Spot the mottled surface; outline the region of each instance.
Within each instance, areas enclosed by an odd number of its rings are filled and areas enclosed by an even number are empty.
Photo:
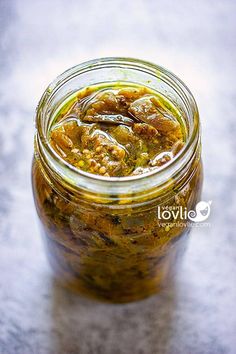
[[[236,149],[235,98],[236,29],[235,24],[236,2],[232,0],[216,1],[205,0],[193,1],[103,1],[14,1],[0,0],[0,34],[1,38],[0,71],[0,117],[1,121],[0,144],[0,354],[85,354],[89,353],[116,354],[230,354],[236,353],[236,259],[235,216],[236,208],[235,153]],[[192,90],[197,100],[201,114],[205,171],[204,200],[212,200],[211,228],[194,229],[183,265],[175,284],[167,293],[141,302],[127,305],[106,305],[79,298],[55,284],[48,265],[40,238],[32,199],[30,181],[30,168],[33,145],[33,116],[37,102],[45,87],[55,76],[74,64],[94,57],[117,55],[138,57],[156,62],[169,68],[182,78]]]

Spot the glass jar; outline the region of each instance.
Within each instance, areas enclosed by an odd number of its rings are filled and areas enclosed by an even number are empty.
[[[200,197],[202,182],[202,167],[200,153],[199,115],[193,96],[184,84],[176,76],[165,69],[151,63],[129,58],[104,58],[83,63],[63,73],[46,89],[37,108],[35,142],[35,151],[32,170],[33,193],[49,260],[57,278],[64,285],[86,295],[110,302],[128,302],[144,298],[155,293],[165,286],[177,267],[177,262],[185,247],[190,228],[187,219],[164,212],[179,209],[190,210],[194,208]],[[101,83],[122,82],[126,81],[146,86],[162,94],[179,110],[184,120],[187,132],[187,140],[185,146],[175,158],[160,168],[141,175],[122,177],[106,177],[87,173],[70,165],[57,155],[49,144],[48,135],[54,114],[62,103],[75,92],[82,88]]]

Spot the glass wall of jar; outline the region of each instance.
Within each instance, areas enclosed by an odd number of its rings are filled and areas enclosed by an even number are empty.
[[[119,58],[103,58],[84,63],[67,71],[56,79],[46,90],[37,108],[35,142],[35,151],[32,170],[32,177],[34,197],[49,260],[57,278],[62,284],[83,294],[102,300],[114,302],[127,302],[141,299],[156,293],[166,284],[176,269],[186,244],[190,228],[187,219],[183,219],[181,213],[168,219],[162,219],[163,210],[193,210],[200,197],[202,182],[202,167],[200,153],[200,139],[198,110],[192,94],[180,80],[173,74],[159,66],[135,59]],[[52,148],[49,143],[49,132],[58,107],[72,94],[82,88],[101,83],[109,85],[118,82],[134,83],[148,87],[166,97],[180,111],[186,130],[187,137],[185,145],[175,158],[158,169],[140,175],[124,177],[106,177],[88,173],[72,166],[62,159]]]

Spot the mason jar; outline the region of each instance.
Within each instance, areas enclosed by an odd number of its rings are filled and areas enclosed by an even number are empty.
[[[182,212],[172,213],[178,211],[193,210],[200,197],[202,184],[202,173],[199,119],[198,109],[191,93],[184,83],[173,74],[160,66],[140,60],[127,58],[103,58],[86,62],[69,69],[53,81],[45,91],[38,105],[36,116],[35,149],[32,170],[33,193],[42,233],[49,261],[59,282],[83,295],[110,302],[127,302],[141,299],[156,293],[168,284],[177,267],[185,248],[191,226]],[[124,177],[108,177],[87,173],[69,164],[56,154],[49,143],[49,132],[54,115],[59,106],[78,90],[96,84],[105,83],[109,85],[118,82],[134,83],[150,88],[168,99],[180,112],[185,125],[187,136],[185,145],[175,158],[158,169],[139,175]]]

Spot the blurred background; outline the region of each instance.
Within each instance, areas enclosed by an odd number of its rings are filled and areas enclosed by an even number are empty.
[[[236,97],[235,77],[236,73],[236,2],[232,0],[209,0],[187,1],[155,0],[117,1],[94,0],[86,1],[62,0],[54,1],[0,0],[0,242],[0,354],[120,354],[236,354],[236,348],[236,237],[236,198],[235,161],[236,141],[235,107]],[[174,287],[165,293],[140,302],[126,305],[106,305],[79,298],[58,286],[54,281],[44,254],[32,198],[30,172],[33,150],[34,118],[36,106],[46,86],[61,72],[83,61],[104,56],[130,56],[152,61],[169,69],[182,79],[192,91],[198,103],[202,125],[203,158],[205,170],[203,200],[212,200],[211,226],[207,228],[197,228],[193,230],[187,253]]]

